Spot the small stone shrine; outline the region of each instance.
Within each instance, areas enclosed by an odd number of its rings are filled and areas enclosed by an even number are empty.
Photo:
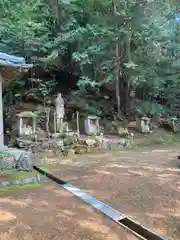
[[[141,133],[150,133],[150,123],[151,119],[147,117],[143,117],[141,118],[136,118],[136,124],[137,130]]]
[[[36,116],[33,112],[29,111],[24,111],[26,112],[22,112],[18,114],[17,113],[18,121],[17,123],[18,127],[18,136],[27,136],[35,134],[36,130]]]
[[[87,116],[87,118],[85,120],[85,133],[88,135],[99,135],[100,133],[99,118],[100,117],[94,116]]]

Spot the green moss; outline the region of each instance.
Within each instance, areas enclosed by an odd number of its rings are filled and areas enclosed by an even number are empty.
[[[1,197],[4,196],[10,195],[17,192],[19,193],[20,192],[28,191],[28,190],[40,187],[48,183],[29,183],[31,184],[27,184],[19,186],[2,187],[0,187],[0,195]]]
[[[33,171],[34,172],[15,172],[11,174],[8,175],[10,180],[20,180],[18,179],[22,180],[27,178],[36,176],[37,172]]]
[[[22,180],[27,178],[36,176],[37,172],[33,171],[34,172],[27,172],[11,171],[2,171],[0,174],[1,175],[5,175],[3,176],[7,177],[7,180],[12,180],[10,181],[15,180]]]

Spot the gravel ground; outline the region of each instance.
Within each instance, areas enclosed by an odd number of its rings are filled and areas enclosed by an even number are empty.
[[[150,149],[146,148],[115,152],[77,156],[70,158],[61,159],[59,164],[50,164],[47,169],[59,177],[70,182],[76,186],[81,188],[92,195],[105,202],[110,204],[115,208],[159,234],[167,236],[172,240],[180,240],[180,183],[177,157],[178,151],[178,146],[173,149]],[[53,184],[47,184],[39,188],[22,192],[16,192],[0,198],[0,240],[37,240],[41,239],[66,240],[91,240],[136,240],[132,236],[128,236],[115,224],[102,215],[97,213],[89,206],[84,204],[79,200],[67,192]]]
[[[117,225],[101,215],[97,213],[88,206],[84,204],[68,192],[58,187],[54,184],[47,184],[38,188],[29,190],[25,192],[18,192],[10,193],[11,197],[7,195],[0,198],[0,240],[138,240],[134,236],[125,234],[123,230]]]
[[[161,235],[169,237],[169,239],[180,240],[180,171],[178,167],[177,155],[179,150],[177,146],[171,149],[165,148],[160,149],[154,148],[149,149],[147,148],[109,153],[99,154],[76,157],[72,159],[65,159],[58,165],[48,165],[49,170],[59,177],[77,186],[106,203],[110,204],[115,208],[124,213],[138,222]]]

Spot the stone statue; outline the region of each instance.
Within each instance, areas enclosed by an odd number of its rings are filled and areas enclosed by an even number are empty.
[[[62,129],[62,127],[64,116],[65,111],[64,110],[64,101],[62,97],[61,93],[58,93],[56,100],[55,98],[56,113],[56,117],[57,129],[60,133]]]

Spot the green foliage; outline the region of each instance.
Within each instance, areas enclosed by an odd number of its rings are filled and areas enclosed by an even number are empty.
[[[35,59],[43,54],[47,52],[47,48],[46,44],[49,42],[50,24],[49,22],[50,18],[48,6],[43,0],[37,0],[39,1],[33,0],[29,1],[23,0],[11,0],[13,1],[5,0],[0,0],[0,40],[1,38],[0,47],[0,51],[5,52],[16,54],[21,54],[26,56],[30,58],[35,57]]]
[[[0,0],[0,51],[6,51],[11,53],[24,55],[32,61],[39,64],[40,62],[46,68],[64,69],[80,75],[78,85],[81,91],[85,92],[90,89],[99,89],[102,85],[115,82],[117,73],[125,83],[127,87],[122,90],[128,93],[130,88],[135,89],[136,94],[140,99],[150,101],[158,97],[166,103],[170,107],[177,105],[176,101],[179,94],[178,88],[180,83],[178,70],[179,66],[180,34],[180,25],[175,23],[175,18],[176,6],[172,4],[167,0],[162,1],[132,0],[113,1],[111,0],[62,0],[57,2],[41,0],[36,1],[18,0]],[[39,82],[38,89],[34,94],[43,98],[52,92],[48,89],[48,82]],[[163,110],[145,103],[150,115],[155,115]],[[117,43],[119,48],[118,53],[116,50]]]
[[[116,3],[116,11],[114,11],[112,1],[108,0],[104,1],[99,1],[88,0],[84,1],[73,1],[64,5],[63,12],[64,12],[63,23],[59,23],[59,31],[54,41],[59,47],[59,52],[53,52],[55,59],[64,52],[68,53],[68,58],[70,63],[76,66],[75,70],[79,72],[81,76],[79,83],[79,87],[83,90],[87,87],[97,88],[102,85],[114,82],[116,71],[115,62],[117,59],[115,53],[115,44],[120,43],[119,62],[120,75],[128,75],[128,79],[134,88],[142,88],[146,87],[150,98],[156,97],[163,89],[166,82],[165,77],[167,69],[167,65],[172,64],[168,68],[172,73],[176,68],[173,64],[177,65],[166,52],[170,51],[176,35],[173,27],[175,19],[174,14],[175,9],[169,5],[168,1],[148,3],[142,0],[140,3],[136,0],[121,1]],[[174,42],[175,47],[179,47]],[[179,80],[179,75],[175,77]]]
[[[167,110],[164,106],[163,106],[159,104],[151,102],[145,101],[140,101],[139,103],[138,101],[135,111],[137,116],[142,117],[146,116],[150,117],[157,116],[161,116],[169,114],[168,108]]]

